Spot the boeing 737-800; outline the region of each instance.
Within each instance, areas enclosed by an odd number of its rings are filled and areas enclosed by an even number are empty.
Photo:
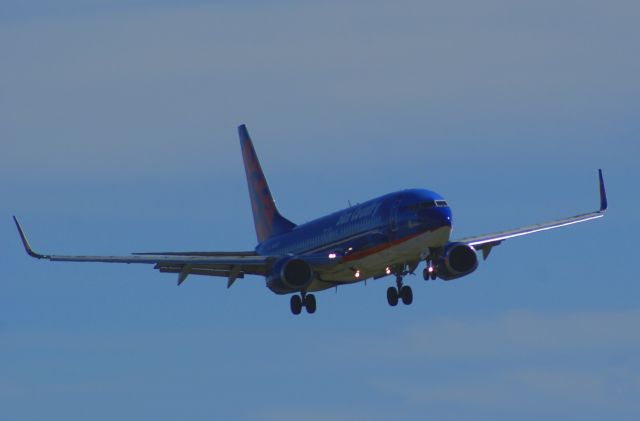
[[[396,306],[400,299],[406,306],[413,302],[412,288],[403,282],[405,275],[414,273],[421,262],[426,263],[423,273],[424,280],[441,279],[447,281],[471,274],[478,268],[478,251],[486,259],[493,248],[508,239],[603,217],[608,207],[602,173],[599,169],[600,210],[561,219],[486,235],[451,240],[452,212],[443,196],[429,190],[413,189],[391,193],[348,208],[300,225],[294,223],[282,216],[276,207],[246,127],[242,124],[238,129],[258,244],[253,250],[237,252],[183,252],[137,253],[125,256],[79,256],[40,254],[32,249],[18,220],[14,219],[26,252],[32,257],[54,261],[153,264],[158,271],[178,274],[178,286],[190,275],[206,275],[226,278],[228,288],[238,279],[250,275],[264,276],[268,289],[277,294],[291,294],[290,307],[293,314],[300,314],[303,306],[309,314],[316,311],[316,299],[312,293],[334,287],[394,275],[396,284],[387,289],[388,305]]]

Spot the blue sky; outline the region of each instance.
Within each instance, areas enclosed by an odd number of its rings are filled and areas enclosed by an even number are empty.
[[[638,47],[640,7],[633,1],[447,2],[298,2],[110,1],[8,2],[0,5],[0,140],[0,244],[5,271],[0,288],[0,417],[7,420],[136,418],[157,420],[230,418],[271,420],[306,419],[487,419],[638,419],[640,386],[640,294],[635,267],[638,233],[640,51]],[[387,278],[319,294],[315,316],[291,317],[287,298],[270,294],[259,277],[240,280],[228,291],[224,279],[193,277],[177,289],[175,276],[158,274],[149,267],[38,262],[24,255],[10,216],[19,215],[36,249],[61,253],[125,253],[142,250],[216,250],[252,248],[255,239],[235,126],[246,122],[282,213],[298,223],[402,187],[427,187],[444,195],[453,207],[455,236],[479,234],[591,210],[597,206],[597,168],[604,168],[611,210],[604,220],[505,242],[472,276],[448,283],[410,279],[415,298],[411,307],[388,308],[385,297]]]

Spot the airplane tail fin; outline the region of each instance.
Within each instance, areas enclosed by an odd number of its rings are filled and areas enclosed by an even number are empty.
[[[241,145],[244,164],[254,219],[255,228],[259,244],[260,243],[273,236],[287,232],[293,229],[296,225],[282,216],[277,209],[261,167],[251,140],[245,125],[238,126],[238,131]]]

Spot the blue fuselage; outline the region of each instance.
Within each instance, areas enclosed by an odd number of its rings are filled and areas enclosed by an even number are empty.
[[[329,256],[340,259],[347,264],[353,262],[350,267],[358,267],[357,262],[376,253],[387,251],[387,259],[376,259],[383,267],[370,268],[362,267],[363,276],[357,279],[344,275],[344,282],[362,281],[367,275],[374,276],[388,264],[398,264],[394,261],[393,248],[411,239],[445,228],[446,235],[441,237],[437,244],[424,244],[424,248],[446,245],[451,225],[451,210],[441,196],[434,192],[422,189],[411,189],[388,194],[348,208],[298,226],[291,231],[268,239],[257,246],[256,251],[259,255]],[[426,251],[417,249],[412,259],[418,260],[419,253]]]

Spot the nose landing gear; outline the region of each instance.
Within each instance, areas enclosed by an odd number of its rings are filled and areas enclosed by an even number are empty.
[[[426,266],[423,271],[423,278],[425,281],[432,280],[437,280],[437,275],[438,270],[436,263],[440,260],[439,258],[441,254],[441,250],[431,248],[429,254],[425,260]]]
[[[423,278],[425,281],[438,279],[437,278],[437,267],[431,261],[427,261],[427,266],[424,268],[423,273]]]

